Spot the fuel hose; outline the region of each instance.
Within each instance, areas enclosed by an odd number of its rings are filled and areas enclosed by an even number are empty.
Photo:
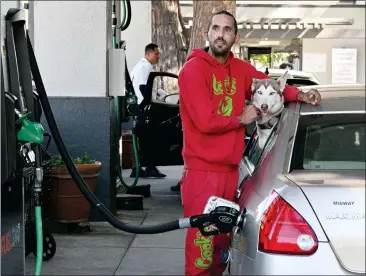
[[[117,22],[116,13],[116,1],[112,1],[112,22],[114,22],[112,25],[113,36],[112,37],[112,42],[113,48],[117,49],[116,28],[122,31],[128,28],[131,21],[131,11],[130,0],[124,0],[120,1],[121,9],[121,15],[123,18],[120,26],[116,26]],[[136,135],[133,130],[132,135],[132,139],[133,149],[135,164],[136,171],[133,183],[129,184],[123,179],[122,174],[121,162],[119,152],[120,152],[119,143],[118,144],[118,150],[116,153],[116,170],[117,176],[120,182],[127,192],[132,188],[136,186],[139,180],[139,171],[140,166],[139,162],[138,147],[137,139]],[[120,116],[120,96],[115,96],[114,100],[116,112],[117,128],[116,134],[118,142],[121,137],[122,133],[122,122]],[[126,60],[125,65],[125,74],[126,80],[127,98],[128,96],[128,90],[133,90],[132,82],[130,78]],[[133,92],[134,96],[136,94]]]
[[[43,233],[42,220],[41,207],[39,206],[35,206],[35,212],[36,232],[36,244],[37,242],[36,251],[36,261],[34,273],[35,276],[41,275],[42,266],[43,258]]]
[[[109,224],[118,229],[127,232],[137,234],[153,234],[162,233],[175,230],[190,227],[189,218],[182,219],[178,219],[174,221],[156,225],[137,226],[126,223],[120,220],[111,213],[97,198],[88,187],[84,180],[76,168],[64,143],[53,114],[43,82],[28,33],[27,34],[27,40],[30,63],[33,76],[37,89],[44,114],[58,150],[69,172],[80,191],[93,207],[95,207],[106,220]]]

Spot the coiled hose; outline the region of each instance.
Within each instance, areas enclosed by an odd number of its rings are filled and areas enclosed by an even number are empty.
[[[139,178],[139,159],[138,152],[137,139],[136,135],[132,132],[132,136],[133,150],[135,163],[136,173],[132,184],[127,184],[124,180],[122,176],[122,172],[121,161],[119,151],[119,145],[116,154],[116,170],[117,176],[122,185],[127,189],[126,192],[137,185]],[[122,0],[120,5],[121,9],[121,14],[122,18],[120,26],[115,27],[121,31],[126,30],[130,24],[132,15],[131,10],[130,0]],[[120,116],[120,97],[116,96],[114,99],[115,108],[116,112],[117,128],[116,134],[118,142],[120,140],[122,133],[122,128],[121,130],[122,122]],[[117,48],[116,33],[114,28],[112,39],[112,44],[114,48]],[[113,1],[113,12],[115,13],[115,1]],[[111,18],[115,18],[115,15],[114,16]]]
[[[135,164],[136,172],[133,183],[130,185],[125,182],[122,176],[122,170],[120,160],[119,150],[117,151],[116,158],[117,163],[116,167],[117,171],[117,176],[119,179],[121,183],[127,190],[137,185],[139,178],[139,160],[137,142],[137,138],[135,134],[133,132],[132,137],[133,149]],[[118,140],[119,140],[122,134],[121,127],[122,123],[120,117],[119,97],[117,95],[114,100],[115,102],[116,115],[118,129],[117,127],[117,134]]]
[[[180,229],[180,219],[162,224],[147,226],[136,226],[125,223],[117,218],[101,203],[91,191],[76,168],[64,143],[55,120],[39,70],[30,39],[27,32],[27,41],[31,68],[34,80],[39,94],[39,98],[49,127],[59,152],[69,172],[80,191],[93,207],[95,207],[106,220],[109,224],[118,229],[127,232],[137,234],[153,234],[162,233],[175,230]]]
[[[123,5],[121,5],[121,13],[123,16],[123,20],[121,20],[121,25],[117,27],[122,31],[126,30],[129,26],[131,22],[132,15],[131,8],[130,0],[124,0],[120,1],[123,2]],[[126,15],[127,13],[127,17]]]

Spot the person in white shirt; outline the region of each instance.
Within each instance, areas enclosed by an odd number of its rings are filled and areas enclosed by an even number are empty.
[[[131,78],[134,88],[138,101],[139,106],[141,104],[144,98],[143,91],[144,90],[149,76],[151,72],[155,72],[155,66],[158,62],[160,58],[160,51],[158,45],[152,43],[145,46],[145,56],[136,64],[131,73]],[[164,90],[158,89],[157,91],[153,91],[152,100],[161,100],[168,94]]]
[[[151,72],[155,72],[155,66],[158,62],[160,58],[160,51],[159,46],[153,43],[151,43],[145,46],[145,54],[143,58],[136,64],[131,73],[131,78],[134,89],[137,99],[138,104],[141,105],[144,99],[144,92],[148,78]],[[163,178],[167,176],[160,172],[154,164],[155,159],[157,155],[153,150],[157,148],[155,142],[159,140],[159,137],[154,137],[157,139],[151,139],[151,144],[144,151],[148,160],[149,165],[147,166],[145,172],[140,166],[139,171],[139,177],[150,177]],[[156,98],[163,98],[163,95],[158,94],[160,91],[153,95],[152,96],[152,100],[156,100]],[[132,172],[130,177],[135,177],[136,173],[136,168],[133,168]]]

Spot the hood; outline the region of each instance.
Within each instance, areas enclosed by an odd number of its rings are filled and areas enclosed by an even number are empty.
[[[223,65],[211,56],[208,53],[208,47],[207,47],[203,49],[193,49],[191,54],[189,56],[188,54],[187,61],[188,61],[194,58],[198,58],[203,60],[211,65],[216,67],[220,67]],[[230,52],[227,59],[225,64],[224,65],[225,67],[230,65],[233,61],[234,60],[234,56],[232,52],[230,50]]]

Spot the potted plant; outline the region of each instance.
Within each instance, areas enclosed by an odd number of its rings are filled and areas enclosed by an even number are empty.
[[[59,155],[53,155],[47,163],[51,168],[49,177],[51,182],[51,197],[50,208],[51,206],[50,214],[51,218],[57,220],[58,222],[71,223],[79,223],[88,221],[91,207],[90,204],[80,191],[66,167],[61,156]],[[100,171],[102,167],[102,163],[93,159],[86,153],[81,157],[79,157],[72,160],[80,174],[91,191],[94,193],[96,185],[98,181]]]

